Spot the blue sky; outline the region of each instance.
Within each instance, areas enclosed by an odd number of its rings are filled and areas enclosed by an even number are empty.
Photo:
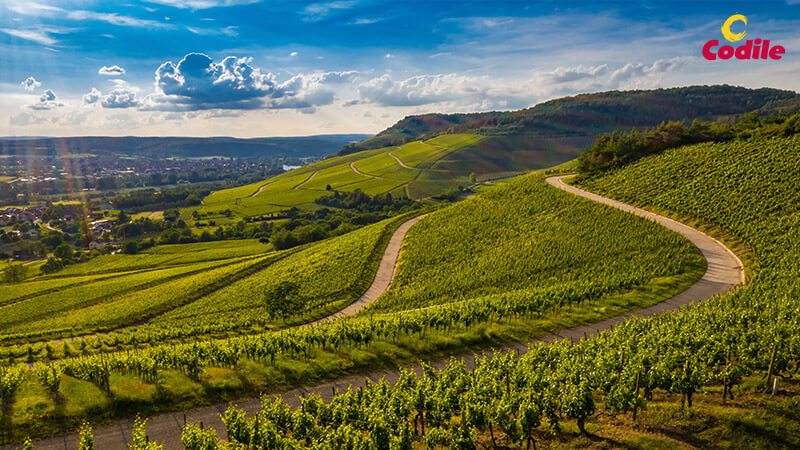
[[[291,2],[244,0],[154,0],[145,2],[0,0],[0,135],[229,135],[242,137],[379,131],[409,114],[429,112],[460,112],[523,108],[548,99],[584,92],[722,83],[798,90],[800,0],[785,2],[595,2],[395,1],[340,0],[328,2]],[[748,16],[747,37],[770,39],[788,49],[782,61],[705,61],[699,50],[708,39],[722,39],[719,27],[734,12]]]

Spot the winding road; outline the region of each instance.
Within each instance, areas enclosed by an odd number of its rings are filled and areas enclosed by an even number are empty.
[[[390,151],[388,154],[391,157],[401,166],[408,169],[416,169],[413,167],[411,167],[402,162],[401,160]]]
[[[363,176],[378,179],[384,179],[384,178],[377,176],[364,173],[360,171],[355,167],[354,162],[350,162],[350,168],[357,174]]]
[[[742,264],[738,257],[720,242],[704,233],[669,218],[573,187],[564,183],[565,176],[548,177],[547,182],[556,188],[650,219],[686,237],[700,250],[707,261],[707,270],[703,277],[683,292],[650,307],[616,316],[600,322],[561,330],[533,341],[512,344],[496,350],[485,351],[485,355],[510,352],[525,353],[530,345],[562,339],[579,340],[584,337],[609,329],[631,317],[646,317],[677,309],[683,306],[702,301],[732,289],[745,281]],[[184,423],[201,423],[207,428],[212,426],[220,437],[225,438],[225,429],[219,416],[227,408],[228,404],[219,404],[182,413],[168,413],[151,417],[148,423],[148,436],[168,450],[184,448],[180,441],[181,428]],[[409,228],[423,217],[417,217],[402,224],[392,236],[384,254],[372,285],[358,301],[338,313],[320,320],[324,321],[355,313],[376,300],[389,286],[394,276],[402,242]],[[312,394],[318,394],[326,401],[330,401],[335,392],[364,386],[368,380],[375,382],[381,379],[393,384],[399,378],[399,371],[394,369],[345,377],[313,386],[302,386],[288,391],[272,394],[281,397],[292,407],[299,406],[300,398]],[[109,426],[97,428],[95,432],[95,448],[107,450],[128,449],[131,442],[132,420],[120,420]],[[74,434],[34,442],[36,450],[77,449],[78,436]],[[258,398],[237,403],[238,407],[251,414],[258,412],[262,405]],[[471,353],[457,356],[470,368],[474,367],[475,354]],[[444,368],[451,359],[447,358],[430,364],[436,368]],[[407,368],[421,375],[421,367],[417,364]],[[16,447],[6,445],[3,450]]]

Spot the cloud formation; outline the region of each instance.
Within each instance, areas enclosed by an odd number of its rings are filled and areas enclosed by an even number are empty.
[[[93,104],[95,103],[101,98],[102,94],[99,90],[93,87],[90,92],[86,94],[83,96],[83,100],[85,104]]]
[[[140,103],[136,96],[136,92],[133,90],[125,88],[115,88],[104,97],[101,99],[101,106],[104,108],[119,109],[137,107]]]
[[[206,54],[192,53],[187,55],[177,64],[166,62],[157,69],[155,76],[158,92],[147,97],[145,109],[173,111],[183,111],[217,109],[244,110],[265,108],[276,109],[296,108],[305,109],[330,104],[334,99],[334,93],[330,85],[353,81],[356,76],[356,72],[332,72],[297,75],[282,83],[277,82],[272,73],[263,74],[260,69],[251,66],[251,59],[228,56],[217,64]]]
[[[469,98],[482,95],[485,91],[484,87],[479,86],[481,80],[456,74],[445,74],[416,76],[400,81],[393,81],[387,73],[380,77],[374,78],[358,85],[358,92],[362,102],[375,103],[384,106],[414,106]]]
[[[125,70],[122,67],[115,65],[111,66],[104,66],[99,69],[98,73],[101,75],[107,75],[112,76],[125,74]]]
[[[53,30],[37,29],[20,29],[0,28],[0,32],[25,40],[26,40],[49,46],[55,45],[59,42],[48,34]]]
[[[20,84],[25,90],[31,92],[35,89],[41,86],[41,83],[34,78],[33,76],[30,76],[20,83]]]
[[[228,7],[251,4],[260,2],[262,0],[148,0],[150,2],[178,8],[205,9],[220,7]]]
[[[30,109],[39,110],[48,110],[63,106],[63,104],[58,101],[55,93],[51,90],[47,89],[40,97],[38,102],[32,105],[28,105]]]

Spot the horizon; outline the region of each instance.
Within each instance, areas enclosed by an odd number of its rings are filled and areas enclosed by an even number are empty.
[[[360,0],[274,4],[257,0],[149,0],[117,5],[97,1],[51,0],[36,2],[5,0],[0,7],[0,52],[5,63],[0,70],[0,135],[64,137],[95,136],[228,136],[240,138],[342,134],[375,134],[407,116],[418,114],[517,110],[560,97],[600,91],[663,88],[708,84],[728,84],[751,88],[768,87],[798,91],[796,76],[800,64],[792,52],[800,42],[795,31],[800,14],[800,2],[731,3],[645,2],[582,2],[575,4],[508,2],[452,2],[402,3]],[[720,39],[720,25],[734,12],[748,16],[747,36],[762,37],[789,49],[781,61],[705,61],[700,48],[708,39]]]

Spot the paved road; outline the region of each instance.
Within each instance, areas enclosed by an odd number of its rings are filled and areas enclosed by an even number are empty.
[[[688,304],[705,300],[727,291],[744,282],[744,275],[741,261],[727,247],[708,235],[671,219],[567,185],[563,181],[565,176],[547,178],[547,182],[559,189],[609,205],[655,221],[685,236],[698,247],[707,261],[707,271],[701,279],[684,291],[662,302],[647,308],[617,316],[597,323],[561,330],[533,341],[514,344],[495,350],[484,352],[488,354],[512,352],[523,355],[531,344],[548,342],[560,339],[579,340],[584,337],[609,329],[631,317],[646,317],[677,309]],[[164,445],[167,450],[184,449],[179,440],[184,419],[189,423],[202,423],[206,427],[213,427],[221,438],[226,437],[223,425],[219,417],[228,405],[222,404],[182,413],[168,413],[149,418],[148,434],[152,440]],[[314,386],[302,386],[292,390],[273,394],[282,397],[289,405],[298,406],[300,397],[315,393],[328,402],[336,391],[343,391],[350,387],[358,388],[365,385],[367,379],[376,382],[383,378],[393,384],[400,374],[395,369],[346,377]],[[132,424],[131,420],[120,420],[113,425],[95,430],[95,447],[101,450],[125,450],[130,443]],[[36,450],[60,450],[77,448],[77,434],[35,442]],[[238,407],[252,414],[260,410],[260,402],[257,398],[236,403]],[[474,354],[464,354],[456,357],[463,360],[469,369],[474,367]],[[449,358],[431,363],[435,368],[443,368],[448,364]],[[407,367],[421,375],[421,366],[414,365]]]

